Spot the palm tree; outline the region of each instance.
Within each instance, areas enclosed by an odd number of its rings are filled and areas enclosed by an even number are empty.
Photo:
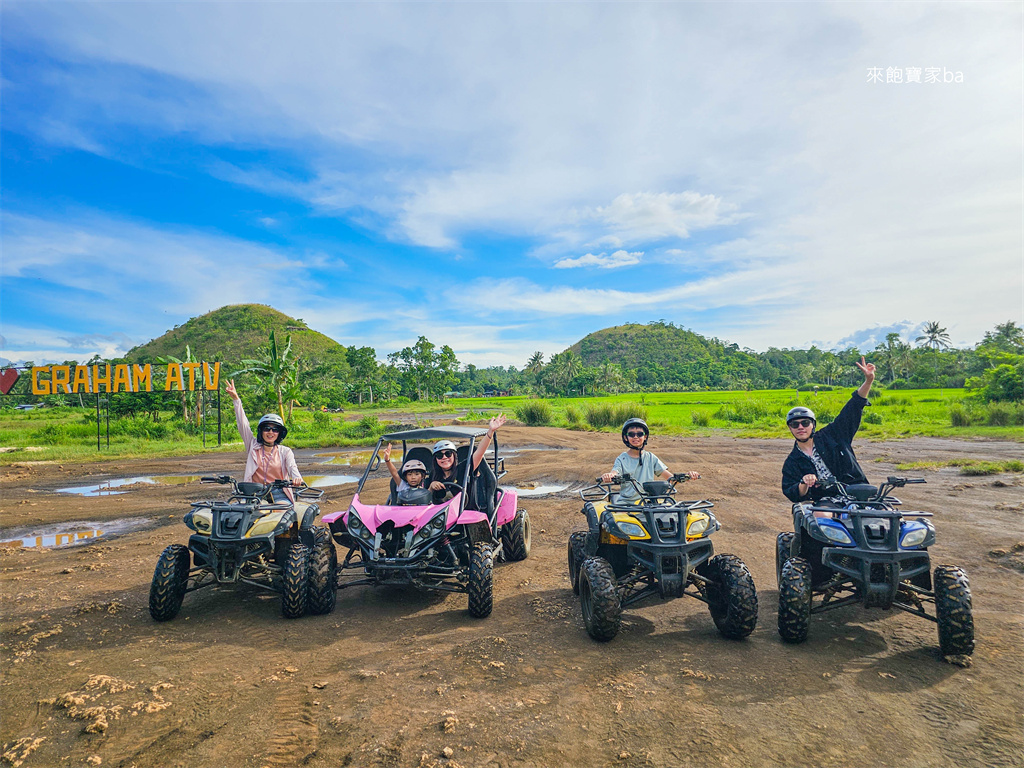
[[[938,321],[931,321],[926,324],[923,334],[914,340],[919,343],[923,342],[922,346],[929,348],[936,352],[942,349],[947,349],[951,347],[950,338],[945,328],[941,327]],[[935,372],[936,380],[938,380],[938,355],[935,358]]]
[[[1019,352],[1024,348],[1024,329],[1017,325],[1015,321],[1010,320],[1005,323],[997,324],[994,331],[990,332],[986,332],[982,344],[989,344],[1001,348]]]
[[[878,344],[876,349],[889,372],[889,381],[894,381],[897,377],[897,373],[904,373],[909,366],[909,359],[910,346],[901,340],[898,333],[893,332],[886,335],[886,342]]]
[[[288,416],[290,420],[292,404],[296,401],[298,391],[298,360],[291,358],[292,347],[291,336],[287,335],[284,349],[280,350],[276,341],[275,331],[270,332],[268,347],[261,349],[262,357],[258,359],[245,359],[240,362],[246,367],[233,373],[232,377],[251,372],[261,379],[262,386],[276,395],[279,413],[283,415],[285,411],[284,404],[286,398],[289,402]]]
[[[837,359],[833,355],[829,355],[823,358],[819,366],[819,373],[825,381],[825,384],[831,386],[834,379],[842,373],[842,367]]]
[[[563,375],[565,379],[565,385],[568,389],[568,384],[583,371],[583,361],[575,352],[570,349],[563,354]]]

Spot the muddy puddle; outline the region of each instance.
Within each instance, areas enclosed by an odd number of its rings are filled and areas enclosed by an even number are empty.
[[[329,465],[354,466],[366,466],[369,462],[373,455],[373,451],[356,451],[352,452],[326,453],[315,454],[314,458],[323,459],[318,463]],[[393,450],[392,455],[392,460],[398,464],[402,458],[402,454],[400,450]]]
[[[311,475],[303,477],[305,481],[310,487],[317,488],[322,488],[357,483],[361,477],[352,475],[330,475],[320,476]]]
[[[134,486],[159,485],[181,485],[199,481],[200,475],[190,475],[188,476],[143,476],[110,480],[93,485],[69,487],[56,489],[57,493],[67,493],[90,497],[116,495],[132,491]]]
[[[101,522],[85,521],[76,521],[53,526],[33,528],[13,529],[0,533],[0,548],[59,548],[89,543],[101,539],[106,539],[133,531],[157,526],[157,521],[145,518],[133,518]]]
[[[563,492],[569,489],[569,484],[563,484],[553,485],[539,485],[531,487],[520,488],[516,487],[511,488],[516,491],[518,496],[526,497],[545,496]]]

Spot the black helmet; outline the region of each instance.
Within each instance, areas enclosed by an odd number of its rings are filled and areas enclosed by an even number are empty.
[[[816,418],[814,412],[808,408],[802,406],[798,406],[789,410],[786,417],[786,423],[787,425],[794,420],[799,419],[809,419],[816,424]]]
[[[643,429],[645,436],[643,447],[646,447],[650,432],[648,426],[644,420],[638,417],[634,417],[627,420],[623,425],[621,431],[621,438],[624,445],[630,447],[627,436],[627,432],[630,427],[639,427]]]
[[[272,425],[278,427],[280,436],[275,444],[280,444],[286,436],[288,431],[281,417],[275,413],[269,413],[260,418],[257,427],[256,434],[258,442],[263,443],[262,432],[265,425]]]

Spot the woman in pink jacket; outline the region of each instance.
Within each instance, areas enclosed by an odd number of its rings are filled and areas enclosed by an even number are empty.
[[[244,481],[268,484],[276,480],[291,479],[293,485],[298,486],[304,482],[296,466],[293,450],[280,444],[288,433],[281,416],[270,412],[259,419],[255,434],[250,427],[240,398],[231,379],[226,386],[226,392],[232,398],[238,432],[242,437],[247,454]],[[294,496],[290,488],[273,490],[274,501],[294,501]]]

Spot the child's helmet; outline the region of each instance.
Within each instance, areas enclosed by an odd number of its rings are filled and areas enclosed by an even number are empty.
[[[262,433],[264,426],[270,425],[277,426],[279,430],[279,437],[277,441],[278,444],[282,442],[286,436],[288,431],[281,417],[275,413],[269,413],[260,418],[257,426],[256,435],[258,441],[263,445]]]
[[[638,417],[634,417],[627,420],[623,425],[621,431],[621,438],[624,445],[630,447],[627,436],[628,430],[632,427],[638,427],[642,429],[645,435],[643,447],[646,447],[650,433],[648,426],[644,420]]]
[[[427,472],[426,467],[421,461],[413,459],[405,462],[400,471],[399,475],[404,479],[407,472],[415,470],[422,471],[426,476]]]

